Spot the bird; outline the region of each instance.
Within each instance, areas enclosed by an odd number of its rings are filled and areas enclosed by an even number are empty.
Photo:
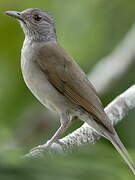
[[[43,150],[48,149],[53,143],[57,142],[62,135],[70,126],[74,118],[77,117],[88,124],[90,127],[92,129],[100,135],[110,141],[121,155],[134,174],[135,174],[135,165],[128,153],[125,147],[121,141],[110,120],[107,116],[105,112],[101,101],[94,87],[88,79],[86,75],[79,65],[76,62],[59,43],[57,38],[54,20],[52,16],[48,11],[42,10],[38,8],[32,8],[21,11],[6,11],[6,14],[17,19],[20,23],[25,35],[25,38],[21,52],[21,68],[23,77],[25,82],[27,86],[33,94],[41,103],[52,111],[56,112],[60,118],[60,126],[54,135],[44,144],[38,146],[33,149]]]

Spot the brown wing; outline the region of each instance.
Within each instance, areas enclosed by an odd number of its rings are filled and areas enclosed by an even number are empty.
[[[42,48],[41,49],[38,55],[37,61],[40,67],[46,74],[49,80],[53,86],[69,99],[83,108],[88,112],[93,115],[98,122],[104,126],[110,131],[112,132],[111,124],[108,121],[100,100],[98,97],[96,92],[94,88],[90,82],[87,78],[85,74],[74,60],[65,52],[63,48],[61,48],[58,44],[54,43],[51,43],[46,45]]]

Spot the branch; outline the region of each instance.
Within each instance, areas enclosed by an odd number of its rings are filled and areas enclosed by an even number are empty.
[[[94,143],[99,139],[102,137],[99,135],[90,128],[90,126],[85,123],[82,126],[70,134],[61,139],[59,144],[57,143],[55,143],[49,148],[58,152],[62,152],[68,150],[69,150],[76,146],[81,146],[87,143]],[[108,117],[114,125],[116,124],[124,118],[129,111],[135,109],[135,85],[134,85],[131,87],[122,94],[120,95],[114,100],[105,108],[105,112],[107,113]],[[43,153],[41,151],[35,150],[26,155],[26,157],[28,157],[38,155],[43,155]]]
[[[113,83],[116,82],[117,79],[121,77],[129,70],[133,63],[135,63],[135,24],[134,24],[131,29],[126,35],[126,36],[122,42],[117,46],[113,52],[106,57],[100,60],[100,62],[93,68],[92,72],[89,73],[88,77],[91,82],[95,85],[97,92],[101,94],[108,90],[109,87],[112,87]]]

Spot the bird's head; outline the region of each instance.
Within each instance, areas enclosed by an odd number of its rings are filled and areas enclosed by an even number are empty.
[[[34,8],[30,8],[32,9],[27,9],[21,12],[13,11],[6,11],[6,14],[15,18],[18,19],[24,32],[26,37],[38,42],[43,41],[47,41],[45,42],[52,41],[56,41],[56,34],[53,19],[51,15],[46,11],[44,11],[40,9]]]

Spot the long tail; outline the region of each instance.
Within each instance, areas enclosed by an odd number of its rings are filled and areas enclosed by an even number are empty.
[[[93,130],[94,128],[98,134],[99,133],[102,136],[109,140],[120,154],[123,158],[132,171],[135,176],[135,165],[128,153],[128,152],[118,136],[117,133],[113,127],[112,130],[112,134],[111,131],[108,131],[107,127],[103,126],[105,125],[100,124],[95,121],[94,120],[95,124],[94,123],[92,124],[90,119],[85,119],[85,120],[92,128],[93,126]],[[101,130],[102,128],[102,132]]]
[[[121,141],[117,134],[117,133],[113,136],[112,136],[110,140],[112,144],[113,144],[116,149],[120,154],[123,158],[134,174],[135,176],[135,165],[128,153],[128,152]]]

